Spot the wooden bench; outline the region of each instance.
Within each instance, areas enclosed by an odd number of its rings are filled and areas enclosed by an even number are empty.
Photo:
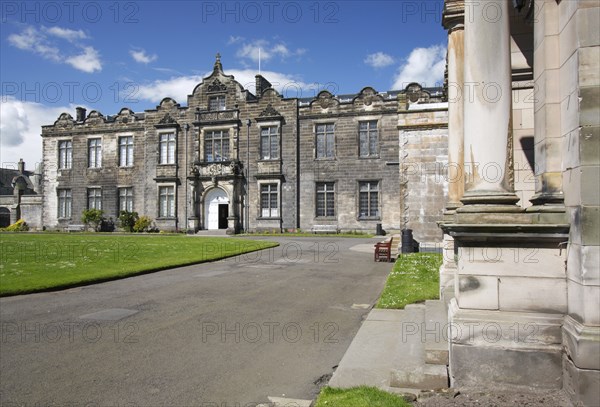
[[[311,229],[312,234],[313,233],[339,233],[340,231],[337,225],[313,225]]]
[[[66,227],[67,232],[82,232],[85,230],[86,226],[82,224],[71,224]]]
[[[386,262],[391,262],[391,255],[392,239],[388,239],[388,240],[381,242],[376,243],[374,246],[374,261],[380,261],[384,258]]]

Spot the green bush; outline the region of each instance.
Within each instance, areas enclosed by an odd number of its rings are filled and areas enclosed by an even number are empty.
[[[147,216],[140,216],[135,222],[133,227],[133,231],[137,233],[147,232],[151,230],[152,220]]]
[[[18,221],[11,225],[5,228],[1,228],[2,231],[17,232],[28,231],[29,227],[23,219],[19,219]]]
[[[137,212],[121,211],[119,216],[119,220],[121,224],[121,227],[127,231],[128,232],[132,232],[137,221],[138,221],[139,217]]]
[[[88,226],[92,226],[95,231],[99,231],[102,224],[105,219],[103,215],[103,211],[98,209],[89,209],[83,211],[82,216],[82,222]]]

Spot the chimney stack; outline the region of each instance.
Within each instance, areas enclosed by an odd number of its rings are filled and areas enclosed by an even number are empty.
[[[25,170],[25,163],[22,158],[21,158],[18,163],[18,171],[20,174],[24,174]]]
[[[82,107],[76,107],[76,121],[78,122],[82,122],[85,120],[86,116],[86,109]]]

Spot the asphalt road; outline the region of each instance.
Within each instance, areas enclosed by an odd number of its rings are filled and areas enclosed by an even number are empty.
[[[0,406],[161,406],[244,407],[267,401],[269,396],[310,399],[317,395],[319,379],[331,373],[346,351],[366,314],[377,299],[392,264],[372,262],[373,239],[277,238],[279,247],[218,262],[186,267],[95,285],[61,291],[0,299]]]

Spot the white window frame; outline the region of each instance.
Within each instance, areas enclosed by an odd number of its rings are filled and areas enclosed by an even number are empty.
[[[164,165],[171,164],[175,164],[177,159],[177,136],[174,130],[167,132],[163,132],[159,133],[159,164]]]
[[[133,187],[127,186],[125,187],[118,187],[118,204],[119,212],[124,211],[133,212]]]
[[[225,93],[220,95],[215,95],[209,96],[208,103],[208,110],[211,111],[222,111],[226,110],[226,97]],[[214,101],[215,103],[212,102]]]
[[[118,151],[119,167],[132,167],[134,164],[134,149],[135,141],[133,135],[120,135],[118,138]],[[128,142],[123,143],[124,139]]]
[[[88,155],[88,168],[102,168],[102,137],[95,137],[87,139]]]
[[[315,183],[315,217],[320,218],[332,218],[336,217],[336,193],[336,181],[319,181]],[[318,203],[320,194],[324,194],[323,195],[324,208],[323,206],[324,213],[319,215],[319,207]],[[333,194],[333,202],[331,208],[328,204],[328,199],[327,201],[328,194]],[[319,191],[319,188],[322,184],[325,188],[321,191]],[[328,213],[330,208],[333,211],[333,214]],[[331,185],[331,189],[327,188]]]
[[[258,183],[258,189],[259,217],[262,218],[281,218],[281,195],[280,180],[263,180]],[[268,192],[269,198],[269,207],[264,209],[262,200],[263,194],[263,186],[270,186],[270,188],[275,188],[275,190],[270,189]],[[271,196],[276,193],[276,206],[274,209],[271,205]]]
[[[376,219],[380,218],[381,214],[380,209],[380,195],[381,187],[380,189],[381,182],[378,180],[362,180],[358,182],[358,209],[359,219]],[[366,194],[367,198],[367,203],[366,214],[363,214],[362,208],[362,194]],[[372,194],[376,194],[377,204],[376,202],[375,214],[373,215],[371,202],[371,198]],[[366,190],[363,190],[362,186],[366,186]],[[373,188],[372,184],[375,184],[375,187]]]
[[[323,123],[315,123],[314,131],[315,137],[315,159],[335,159],[336,155],[335,135],[336,125],[334,122],[325,122]],[[322,153],[320,153],[319,148],[320,143],[323,143],[324,149]],[[321,142],[319,141],[320,137],[325,139]],[[330,143],[331,145],[331,149],[327,148]],[[331,129],[328,127],[331,126]]]
[[[279,124],[271,124],[265,123],[260,125],[259,133],[260,159],[263,160],[281,160],[281,150],[280,143],[281,141],[280,128]],[[267,148],[265,149],[263,145],[263,138],[268,140]],[[276,154],[273,154],[273,146],[276,146]],[[273,139],[277,142],[273,145]],[[267,133],[263,134],[266,129]]]
[[[59,169],[72,169],[72,152],[73,154],[72,140],[71,139],[67,140],[58,140],[58,159]]]
[[[102,210],[102,187],[87,187],[87,210],[94,209]]]
[[[203,150],[204,158],[203,156],[205,162],[219,162],[230,161],[232,152],[231,149],[231,135],[230,128],[225,129],[208,129],[203,132]],[[221,150],[220,159],[215,159],[215,144],[216,146],[215,140],[218,140],[220,142]],[[209,156],[207,146],[207,142],[209,138],[210,134],[211,150],[210,158]],[[227,150],[227,154],[223,156],[223,147],[226,146]],[[220,137],[216,139],[212,135],[216,133],[220,133]],[[226,135],[226,138],[223,136]]]
[[[359,157],[364,158],[375,158],[379,157],[379,121],[376,119],[367,119],[363,120],[359,120],[358,129],[358,135]],[[363,136],[366,137],[366,151],[364,151],[362,147],[363,143],[362,142]],[[361,126],[366,124],[366,129],[361,129]],[[374,144],[372,144],[373,139],[374,137]],[[374,122],[374,129],[372,126]]]
[[[72,216],[72,189],[61,189],[63,188],[57,190],[57,215],[59,219],[70,219]]]
[[[176,218],[176,186],[173,184],[159,184],[158,187],[158,218]],[[163,196],[164,198],[164,204],[163,201]]]

